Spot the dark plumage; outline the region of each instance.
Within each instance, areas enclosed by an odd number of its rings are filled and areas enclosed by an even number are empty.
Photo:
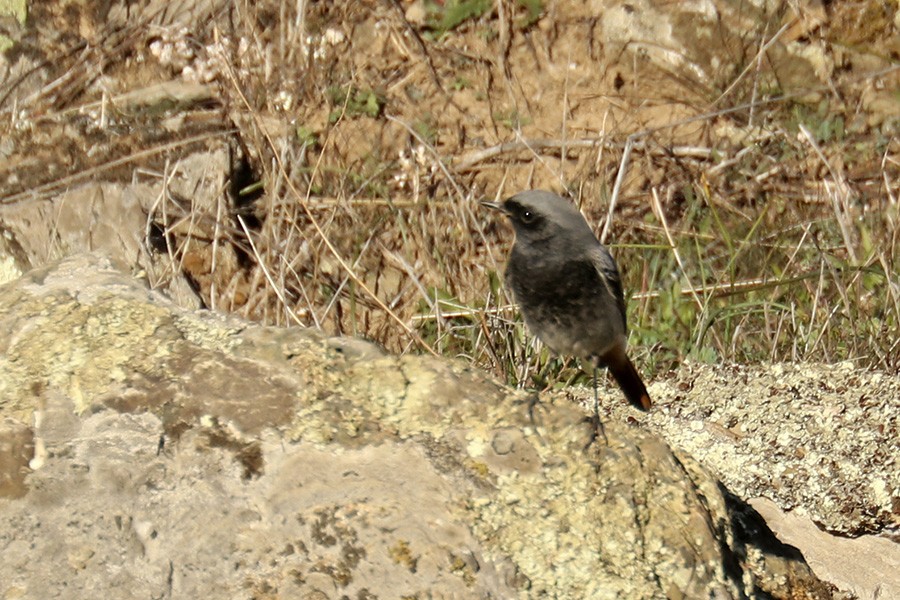
[[[604,365],[608,368],[630,403],[643,410],[651,408],[651,401],[643,381],[625,352],[627,332],[625,305],[619,272],[611,254],[597,239],[581,214],[572,204],[554,193],[534,190],[518,193],[500,204],[486,203],[508,215],[516,233],[516,240],[511,252],[506,271],[506,280],[520,306],[524,319],[530,330],[550,348],[560,354],[573,355],[593,365],[596,402],[596,369]]]

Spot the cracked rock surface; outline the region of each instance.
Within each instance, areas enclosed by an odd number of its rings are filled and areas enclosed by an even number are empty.
[[[543,397],[532,424],[526,400],[457,362],[414,356],[392,357],[361,341],[330,338],[309,330],[265,328],[209,313],[182,310],[100,256],[79,255],[28,273],[0,288],[0,491],[0,580],[4,597],[274,597],[359,598],[431,597],[512,598],[682,598],[847,597],[814,576],[797,550],[777,542],[754,511],[726,491],[699,463],[648,430],[611,419],[606,426],[608,443],[583,450],[590,433],[576,404],[563,397]]]

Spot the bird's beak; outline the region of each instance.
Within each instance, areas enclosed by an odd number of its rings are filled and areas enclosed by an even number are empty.
[[[509,214],[503,205],[504,204],[494,202],[486,201],[479,202],[481,205],[504,213],[505,214]]]

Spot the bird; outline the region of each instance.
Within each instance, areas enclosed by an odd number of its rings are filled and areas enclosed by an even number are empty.
[[[643,411],[650,410],[652,402],[642,378],[626,353],[627,327],[626,308],[619,270],[609,250],[599,241],[582,215],[571,202],[552,192],[541,190],[529,190],[515,194],[501,203],[483,202],[485,206],[501,211],[510,220],[515,232],[515,240],[507,262],[504,281],[511,290],[529,330],[556,354],[574,356],[593,367],[595,424],[600,428],[597,376],[601,367],[607,367],[630,404]]]

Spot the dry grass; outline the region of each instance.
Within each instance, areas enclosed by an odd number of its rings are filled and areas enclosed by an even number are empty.
[[[334,333],[365,336],[394,351],[426,351],[461,357],[504,374],[511,381],[531,380],[542,385],[579,378],[576,366],[540,351],[521,326],[499,276],[512,233],[476,206],[481,194],[472,170],[520,168],[524,159],[564,183],[603,233],[610,232],[631,293],[632,344],[643,369],[662,373],[687,357],[705,361],[853,361],[895,372],[900,365],[900,289],[897,278],[898,234],[898,141],[867,130],[856,133],[834,131],[846,117],[826,100],[813,112],[794,95],[760,98],[753,73],[745,69],[725,92],[730,94],[743,83],[750,87],[750,103],[692,118],[712,138],[712,122],[723,118],[746,137],[742,144],[677,147],[665,144],[665,128],[625,136],[529,140],[518,134],[513,142],[459,155],[433,145],[426,131],[378,109],[364,115],[365,91],[331,108],[332,125],[322,137],[291,145],[264,135],[260,121],[273,107],[249,99],[242,91],[278,88],[272,81],[248,81],[230,69],[226,86],[250,120],[241,132],[257,161],[266,192],[251,205],[258,227],[233,230],[221,241],[249,255],[247,297],[236,302],[234,286],[210,292],[210,303],[265,322],[317,326]],[[384,127],[406,139],[405,154],[349,157],[343,123],[368,130]],[[282,72],[302,71],[307,59],[295,52],[302,34],[290,27],[274,36]],[[666,174],[647,191],[650,202],[605,186],[618,173],[617,185],[636,170]],[[324,69],[307,75],[307,95],[323,97],[337,84]],[[566,162],[582,166],[574,180]],[[496,194],[511,194],[499,180]],[[852,81],[838,92],[852,94]],[[626,147],[632,161],[620,162]],[[221,215],[205,215],[220,223]]]
[[[897,262],[900,252],[900,144],[895,123],[868,124],[855,111],[861,82],[884,81],[895,86],[897,71],[834,79],[823,89],[777,93],[762,58],[785,28],[747,32],[744,63],[735,64],[720,85],[676,104],[693,116],[674,124],[630,130],[613,108],[601,119],[600,134],[587,135],[568,120],[569,109],[560,107],[558,136],[532,134],[521,76],[493,56],[508,57],[535,3],[498,2],[495,11],[480,15],[469,29],[420,36],[393,3],[316,5],[273,1],[241,4],[193,37],[214,67],[225,111],[237,129],[234,176],[216,204],[200,206],[165,192],[148,218],[175,266],[193,276],[208,306],[270,324],[315,326],[332,333],[363,336],[397,352],[428,352],[461,357],[513,380],[549,385],[582,377],[576,366],[540,351],[523,329],[501,281],[503,257],[512,241],[511,231],[476,203],[486,194],[505,197],[526,185],[549,185],[569,192],[610,244],[624,273],[635,356],[645,372],[664,373],[688,357],[704,361],[852,361],[895,373],[900,367],[900,285]],[[485,103],[490,121],[470,127],[448,90],[465,89],[486,72],[493,76]],[[485,42],[495,51],[490,60],[469,55],[440,41],[456,34],[478,39],[480,28],[501,33]],[[342,30],[387,40],[367,57],[343,55]],[[674,76],[662,98],[684,89]],[[377,36],[367,29],[376,23],[388,31]],[[630,110],[633,96],[614,100]],[[569,83],[566,79],[563,105],[569,105]]]
[[[736,127],[753,127],[757,137],[729,156],[716,147],[674,148],[655,144],[659,131],[640,136],[637,165],[618,166],[620,174],[647,165],[652,171],[676,174],[651,190],[653,217],[633,207],[632,226],[620,225],[611,209],[602,229],[617,228],[615,250],[626,273],[627,288],[633,291],[633,340],[643,365],[652,370],[671,369],[686,356],[709,361],[833,361],[851,359],[867,366],[896,370],[900,297],[896,275],[897,237],[897,139],[873,139],[871,130],[858,135],[829,133],[843,115],[829,106],[797,118],[806,107],[787,97],[757,102],[729,116]],[[603,175],[616,172],[622,146],[608,139],[526,140],[465,156],[443,154],[409,126],[410,162],[379,165],[357,186],[329,183],[319,173],[334,141],[321,140],[316,163],[300,190],[288,186],[288,203],[304,208],[301,216],[269,210],[259,237],[279,249],[276,261],[259,255],[259,265],[269,265],[279,282],[307,282],[301,290],[267,285],[261,306],[279,305],[284,315],[305,314],[305,321],[334,331],[369,337],[396,351],[433,350],[492,367],[520,381],[550,360],[536,351],[518,321],[497,276],[511,233],[477,210],[472,199],[480,196],[467,172],[473,165],[504,164],[517,149],[565,183],[568,179],[559,164],[597,155],[590,174],[581,181],[567,181],[570,190],[603,187]],[[615,189],[612,198],[588,199],[585,192],[574,199],[592,212],[604,205],[615,207]],[[280,162],[263,179],[292,181]],[[310,200],[311,189],[335,194],[328,203]],[[406,186],[393,189],[387,175],[400,170]],[[304,269],[285,261],[285,256],[309,256]],[[697,118],[704,127],[728,110]],[[550,366],[554,378],[577,376]],[[853,167],[868,169],[865,177],[848,175]],[[267,151],[275,156],[275,144],[267,140]],[[338,119],[349,119],[345,105]]]

